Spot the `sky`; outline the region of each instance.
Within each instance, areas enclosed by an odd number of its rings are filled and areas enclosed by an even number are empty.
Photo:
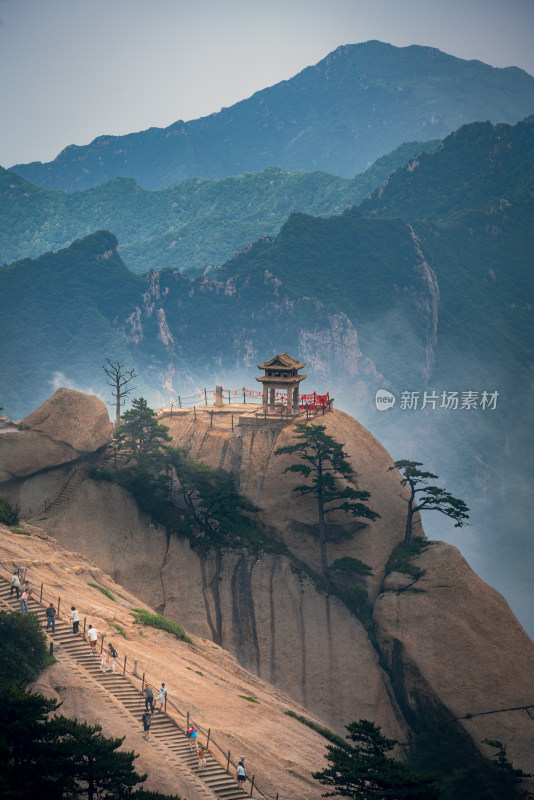
[[[430,46],[464,59],[477,59],[498,67],[517,66],[534,75],[534,0],[268,0],[62,0],[0,0],[0,165],[52,160],[68,144],[85,145],[100,135],[125,134],[155,126],[165,127],[179,119],[189,120],[219,111],[318,62],[338,46],[376,39],[401,47],[416,44]]]

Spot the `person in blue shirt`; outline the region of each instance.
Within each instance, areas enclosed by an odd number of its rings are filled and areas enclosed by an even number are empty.
[[[191,725],[188,731],[188,735],[190,739],[190,750],[194,747],[197,752],[198,750],[198,734],[197,730],[195,726]]]

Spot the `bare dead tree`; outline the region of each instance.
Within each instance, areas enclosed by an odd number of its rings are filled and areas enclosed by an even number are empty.
[[[113,388],[112,395],[113,401],[108,404],[115,406],[116,412],[116,425],[120,424],[121,408],[125,403],[125,399],[129,393],[133,390],[134,386],[128,386],[129,382],[138,377],[134,368],[129,370],[125,369],[124,362],[119,360],[113,361],[106,359],[106,365],[102,365],[102,368],[110,380],[106,383]]]

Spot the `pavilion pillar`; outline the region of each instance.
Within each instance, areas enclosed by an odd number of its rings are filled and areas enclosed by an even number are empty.
[[[262,401],[263,409],[267,411],[268,401],[268,388],[266,384],[263,384],[263,394]]]
[[[270,401],[269,406],[270,404],[270,410],[275,411],[275,388],[269,388],[270,396]]]
[[[296,413],[300,412],[299,411],[299,387],[297,383],[293,389],[293,411]]]

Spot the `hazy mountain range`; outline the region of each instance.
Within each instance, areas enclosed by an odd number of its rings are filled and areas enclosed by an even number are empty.
[[[515,123],[534,111],[534,78],[518,68],[497,69],[477,61],[466,61],[428,47],[414,46],[399,48],[377,41],[339,47],[324,59],[290,79],[257,92],[253,96],[209,116],[187,122],[179,120],[165,129],[155,128],[122,136],[100,136],[87,146],[70,145],[51,162],[14,165],[13,170],[31,182],[49,189],[72,191],[93,187],[118,176],[134,178],[145,189],[161,188],[192,178],[220,178],[275,166],[288,171],[299,169],[319,170],[350,179],[404,142],[441,138],[470,120]]]
[[[281,159],[298,146],[315,153],[314,167],[339,173],[342,151],[357,173],[356,149],[366,162],[406,141],[423,140],[431,107],[438,122],[432,123],[431,138],[456,128],[469,107],[473,118],[518,119],[532,113],[534,79],[517,69],[496,70],[476,62],[464,62],[427,48],[396,48],[374,42],[343,48],[293,79],[211,117],[188,124],[180,142],[202,130],[220,176],[201,171],[203,149],[198,146],[195,179],[161,191],[148,191],[148,173],[170,183],[188,177],[188,152],[147,146],[161,140],[161,131],[148,131],[141,157],[142,133],[121,138],[127,165],[144,164],[144,170],[85,191],[64,193],[115,176],[121,159],[94,156],[115,151],[98,140],[87,148],[68,149],[53,164],[0,173],[0,207],[3,219],[0,260],[57,249],[76,237],[84,237],[62,250],[0,267],[1,320],[0,403],[13,419],[25,415],[61,384],[109,396],[102,368],[105,358],[122,359],[140,372],[136,390],[157,407],[214,386],[255,388],[256,363],[285,350],[307,362],[307,390],[330,391],[340,405],[373,430],[394,456],[420,459],[473,508],[473,527],[462,535],[462,548],[481,575],[506,592],[520,618],[534,629],[532,618],[530,505],[531,499],[533,409],[531,399],[533,344],[533,178],[534,126],[531,118],[516,124],[467,123],[425,152],[420,144],[407,146],[356,179],[287,170],[304,164]],[[263,121],[265,134],[280,139],[266,162],[238,167],[219,152],[225,140],[217,126],[226,120],[229,133],[240,128],[240,155],[254,156],[260,122],[258,107],[271,109]],[[294,114],[287,98],[306,97],[299,105],[310,129],[287,148],[287,125],[274,123],[270,112]],[[375,156],[363,147],[364,129],[379,118],[388,120],[381,130],[388,144],[374,130]],[[374,404],[376,390],[385,388],[397,398],[393,409],[380,415]],[[56,173],[65,177],[61,192],[30,185]],[[325,109],[334,109],[352,132],[339,148],[339,130]],[[258,173],[222,179],[226,169],[262,169]],[[240,247],[223,265],[196,275],[186,270],[222,261]],[[358,105],[357,148],[351,114]],[[462,409],[462,398],[470,392],[477,402]],[[458,407],[442,402],[457,391]],[[410,407],[401,398],[414,395],[419,405]],[[439,532],[438,519],[426,527]],[[364,105],[371,93],[376,105]]]
[[[100,186],[80,192],[69,193],[41,188],[0,167],[0,215],[4,223],[0,230],[0,264],[67,247],[73,241],[105,227],[117,236],[122,257],[129,269],[135,272],[168,268],[191,271],[204,269],[207,265],[221,265],[236,252],[261,236],[277,234],[291,212],[301,212],[316,215],[338,214],[349,206],[356,205],[385,180],[396,169],[420,152],[437,147],[440,141],[404,143],[387,156],[383,156],[364,173],[351,180],[316,172],[295,171],[290,173],[271,166],[260,172],[221,179],[192,180],[158,191],[144,190],[131,178],[116,178]]]
[[[532,474],[530,378],[534,344],[531,318],[534,295],[532,261],[533,200],[528,184],[534,146],[534,125],[496,126],[483,123],[466,126],[445,140],[439,150],[411,162],[359,208],[327,219],[294,213],[275,238],[264,237],[223,266],[195,279],[171,269],[138,277],[127,270],[118,254],[116,237],[104,232],[87,237],[61,252],[0,268],[0,290],[5,301],[2,322],[2,403],[13,417],[21,416],[60,383],[107,393],[101,366],[105,358],[124,358],[141,372],[137,388],[157,406],[214,386],[255,388],[256,364],[275,352],[286,350],[306,360],[310,389],[327,390],[375,432],[395,454],[421,458],[453,484],[457,482],[479,518],[501,523],[492,534],[492,546],[511,546],[506,526],[514,526],[513,546],[520,550],[530,536],[526,512],[530,495],[527,476]],[[469,411],[440,409],[442,392],[477,392],[477,407]],[[386,414],[375,413],[374,393],[384,387],[397,397],[396,408]],[[404,218],[376,218],[378,195],[383,209],[398,203]],[[444,214],[439,182],[446,179],[454,213]],[[420,393],[418,409],[400,408],[403,391]],[[498,392],[497,408],[480,408],[482,392]],[[437,408],[420,409],[425,391],[438,395]],[[513,579],[516,587],[526,562],[523,550]],[[429,212],[427,221],[419,215],[422,201]],[[513,509],[506,501],[513,490]]]

